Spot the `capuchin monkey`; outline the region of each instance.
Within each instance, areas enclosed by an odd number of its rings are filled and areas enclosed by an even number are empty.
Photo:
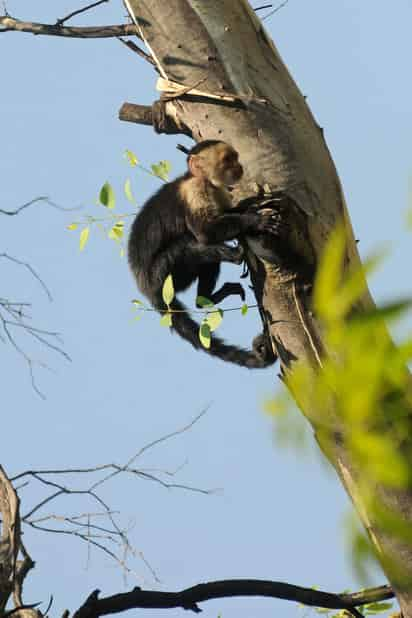
[[[226,283],[215,292],[215,286],[219,275],[221,262],[241,264],[243,260],[243,247],[229,247],[224,242],[246,234],[251,235],[270,231],[272,223],[270,217],[250,209],[243,212],[230,212],[234,207],[229,188],[241,179],[243,172],[236,150],[224,142],[212,140],[197,143],[187,154],[188,171],[182,176],[164,185],[145,203],[133,222],[128,243],[128,261],[141,292],[146,296],[154,308],[160,311],[167,310],[161,293],[167,275],[172,274],[175,292],[185,291],[197,279],[197,294],[217,303],[231,295],[237,295],[244,301],[244,291],[240,283]],[[227,344],[218,337],[212,336],[210,348],[204,348],[199,339],[199,325],[188,314],[185,306],[175,298],[171,303],[173,329],[195,348],[234,364],[250,368],[263,368],[275,362],[276,358],[273,353],[269,338],[265,332],[256,337],[251,351]]]

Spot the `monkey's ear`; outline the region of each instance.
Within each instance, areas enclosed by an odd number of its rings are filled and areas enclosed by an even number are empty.
[[[189,170],[192,175],[192,176],[199,177],[203,175],[203,170],[200,158],[196,155],[191,155],[189,156],[188,163]]]

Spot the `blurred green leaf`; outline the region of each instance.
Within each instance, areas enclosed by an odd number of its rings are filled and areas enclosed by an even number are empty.
[[[158,162],[160,163],[150,165],[153,174],[154,175],[165,181],[167,181],[169,177],[169,173],[171,169],[171,165],[169,161],[163,160]]]
[[[162,296],[164,303],[169,307],[174,298],[175,294],[173,280],[171,273],[166,278],[163,285],[162,292]]]
[[[111,229],[110,229],[108,233],[108,237],[118,242],[122,240],[124,233],[124,221],[117,221]]]
[[[209,349],[210,349],[211,343],[211,331],[208,323],[204,321],[203,321],[200,326],[199,331],[199,338],[201,343],[204,348]]]
[[[126,149],[125,151],[125,155],[130,165],[133,167],[137,166],[139,162],[137,156],[130,150]]]
[[[363,607],[363,612],[366,614],[375,614],[383,612],[392,609],[393,605],[393,603],[389,602],[375,602],[377,603],[372,603],[368,604]]]
[[[208,313],[205,319],[209,327],[211,332],[215,331],[220,325],[223,319],[223,312],[220,308],[215,311],[209,312]]]
[[[317,272],[316,281],[314,292],[314,305],[316,313],[322,318],[327,320],[335,317],[335,313],[334,300],[341,281],[342,273],[342,267],[344,258],[346,243],[345,231],[343,226],[339,224],[331,234],[328,242],[323,252]]]
[[[110,183],[106,182],[101,189],[99,196],[99,200],[101,204],[109,209],[115,209],[115,195],[112,187]]]
[[[160,322],[161,326],[170,327],[172,327],[172,314],[169,312],[167,312],[161,317]]]
[[[76,230],[78,228],[78,224],[76,223],[72,223],[67,226],[68,231],[69,230]]]
[[[212,301],[205,297],[201,296],[197,296],[196,301],[197,306],[204,308],[209,307],[214,307],[214,303]]]
[[[126,180],[124,186],[124,190],[127,200],[135,205],[136,201],[133,195],[131,187],[131,182],[129,178],[127,179]]]
[[[390,302],[389,302],[378,307],[364,311],[364,312],[357,314],[351,318],[351,324],[356,324],[371,325],[375,322],[378,322],[384,320],[398,319],[407,311],[412,308],[412,299],[408,299]]]
[[[83,250],[85,247],[88,240],[90,231],[89,227],[86,227],[81,231],[80,236],[79,245],[80,251],[84,251]]]
[[[243,304],[241,308],[241,315],[244,316],[248,313],[248,306],[247,304]]]

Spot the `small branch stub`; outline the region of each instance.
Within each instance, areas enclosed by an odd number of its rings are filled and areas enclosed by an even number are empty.
[[[191,136],[189,129],[185,125],[176,123],[175,119],[168,114],[166,110],[167,102],[161,100],[153,102],[152,106],[139,105],[127,102],[123,104],[119,111],[119,120],[153,127],[157,133],[174,134],[185,134]]]

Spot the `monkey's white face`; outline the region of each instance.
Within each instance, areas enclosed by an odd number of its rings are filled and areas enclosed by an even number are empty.
[[[243,175],[243,169],[239,161],[238,154],[233,148],[222,144],[221,152],[216,153],[218,154],[213,176],[214,184],[229,186],[238,183]]]
[[[222,142],[209,148],[198,154],[192,156],[189,165],[191,173],[195,176],[207,178],[214,186],[230,186],[239,182],[243,175],[243,168],[239,161],[238,154],[231,146]]]

